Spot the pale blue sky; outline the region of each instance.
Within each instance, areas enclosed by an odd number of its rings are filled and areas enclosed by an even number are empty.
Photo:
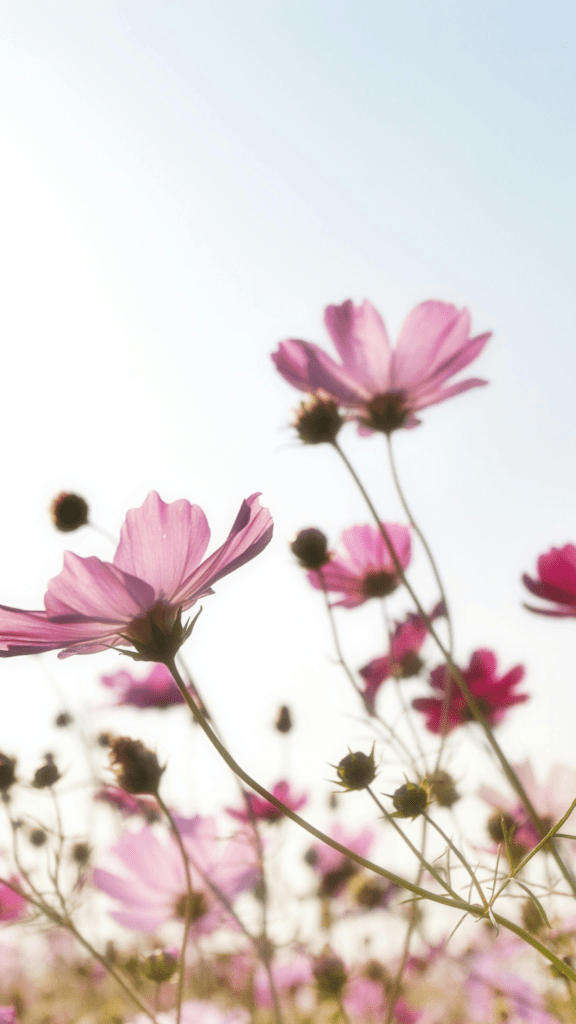
[[[188,650],[228,727],[242,720],[245,699],[257,722],[247,719],[235,747],[266,782],[252,738],[285,699],[299,708],[303,745],[315,752],[318,776],[359,729],[345,715],[357,711],[343,681],[326,659],[330,644],[317,594],[309,592],[287,555],[286,541],[297,528],[314,522],[332,532],[369,519],[328,452],[299,449],[285,426],[299,397],[274,374],[268,352],[290,334],[323,343],[322,311],[326,303],[371,298],[395,334],[411,306],[430,296],[470,307],[476,332],[494,329],[494,338],[474,370],[492,385],[424,413],[424,426],[397,439],[406,488],[436,550],[454,601],[458,654],[465,660],[476,646],[494,646],[506,667],[524,660],[533,697],[504,734],[517,757],[530,748],[540,763],[572,755],[575,624],[536,620],[522,610],[519,577],[548,546],[576,541],[574,293],[574,8],[563,2],[290,2],[238,0],[200,2],[13,0],[0,7],[2,275],[4,498],[0,554],[3,603],[39,608],[47,580],[59,571],[63,548],[110,557],[106,543],[87,532],[68,539],[53,534],[44,509],[60,488],[78,488],[93,502],[95,519],[113,531],[152,486],[168,501],[183,496],[204,506],[220,544],[243,497],[260,489],[278,524],[274,544],[255,564],[220,585]],[[1,665],[15,707],[38,707],[31,743],[46,747],[42,730],[49,697],[37,662]],[[347,445],[374,486],[384,518],[400,518],[377,438],[358,443],[350,427]],[[354,665],[380,652],[371,631],[378,619],[369,610],[341,617]],[[102,656],[66,662],[61,679],[75,696],[118,660]],[[414,580],[433,596],[422,557],[414,562]],[[9,743],[15,726],[4,715],[0,743]],[[323,714],[327,739],[318,741],[317,713]],[[398,596],[393,612],[408,607]]]

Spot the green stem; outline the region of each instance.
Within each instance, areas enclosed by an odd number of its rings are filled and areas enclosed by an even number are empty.
[[[184,924],[179,963],[176,1011],[176,1024],[180,1024],[185,976],[185,966],[187,942],[191,919],[193,893],[188,856],[184,846],[180,832],[169,809],[158,792],[155,793],[156,799],[170,826],[171,831],[178,845],[182,860],[186,877],[187,895]]]

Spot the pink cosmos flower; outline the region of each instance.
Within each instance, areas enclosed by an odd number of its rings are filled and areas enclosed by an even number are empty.
[[[132,877],[119,876],[99,868],[94,870],[93,876],[96,886],[120,902],[125,908],[110,914],[119,923],[135,931],[154,932],[165,922],[185,919],[188,897],[185,872],[179,848],[172,836],[167,843],[162,843],[148,826],[137,833],[125,833],[112,850]],[[192,890],[190,931],[193,936],[210,933],[224,924],[233,928],[238,926],[208,884],[207,879],[232,903],[241,892],[251,889],[259,878],[259,871],[254,862],[254,852],[240,836],[223,843],[218,839],[214,819],[196,816],[191,819],[175,818],[190,859]]]
[[[0,882],[0,922],[9,922],[17,920],[25,916],[27,911],[27,900],[21,895],[4,883]],[[9,879],[10,883],[14,885],[19,885],[19,879],[14,876]]]
[[[375,715],[375,702],[376,696],[383,682],[390,677],[407,678],[418,675],[424,664],[418,655],[429,633],[423,619],[415,613],[409,613],[403,621],[396,623],[396,627],[391,637],[389,654],[372,660],[358,671],[365,683],[363,698],[369,715]],[[440,601],[429,615],[431,621],[445,613],[444,605]]]
[[[272,966],[273,975],[276,988],[278,992],[294,995],[306,987],[311,985],[313,981],[312,964],[309,955],[303,951],[291,950],[288,958],[283,960],[276,958]],[[254,978],[254,996],[257,1007],[267,1007],[273,1005],[273,1000],[268,975],[261,963],[256,970]]]
[[[525,605],[529,610],[545,615],[555,617],[576,617],[576,545],[568,544],[561,548],[553,548],[538,558],[538,579],[533,579],[525,573],[522,578],[525,585],[531,593],[543,599],[554,603],[555,607],[549,608],[541,608],[530,605]]]
[[[0,1024],[17,1024],[16,1009],[13,1005],[11,1006],[0,1006]]]
[[[240,809],[226,808],[227,813],[236,819],[244,823],[248,823],[253,819],[275,823],[284,817],[283,813],[270,803],[256,794],[246,793],[245,798],[249,804],[252,814],[251,816],[246,807]],[[290,784],[284,779],[275,784],[271,793],[279,800],[292,810],[297,811],[307,803],[307,794],[297,796],[291,791]]]
[[[141,507],[128,511],[113,563],[104,562],[95,557],[83,558],[71,552],[65,554],[63,571],[49,583],[43,611],[28,611],[0,606],[0,657],[37,653],[61,648],[59,657],[97,652],[113,647],[136,649],[139,660],[163,661],[172,656],[191,631],[181,624],[181,614],[211,592],[214,583],[250,560],[265,548],[272,536],[272,520],[268,510],[260,507],[257,493],[243,502],[228,538],[213,554],[202,562],[211,534],[202,509],[183,500],[167,504],[152,490]]]
[[[93,795],[96,801],[105,803],[117,809],[123,817],[141,816],[149,823],[157,822],[160,818],[156,799],[140,795],[133,795],[116,786],[103,786]]]
[[[339,593],[343,596],[334,605],[350,608],[357,607],[372,598],[388,596],[398,587],[400,580],[387,546],[378,528],[370,525],[352,526],[343,532],[341,550],[333,554],[321,570],[307,572],[308,579],[314,588]],[[393,524],[384,524],[402,569],[406,569],[411,559],[411,540],[409,527]]]
[[[127,670],[121,670],[111,675],[104,675],[99,678],[102,684],[114,691],[116,698],[113,706],[130,706],[142,709],[146,708],[165,709],[185,702],[170,672],[164,664],[157,663],[143,679],[136,679]]]
[[[460,670],[470,690],[490,724],[497,725],[502,721],[510,707],[528,700],[529,694],[519,694],[512,692],[525,676],[525,668],[520,665],[513,667],[507,674],[500,678],[496,676],[497,664],[496,656],[490,650],[480,649],[472,654],[469,668]],[[433,670],[430,676],[430,685],[441,696],[435,697],[418,698],[412,701],[412,706],[426,715],[425,726],[431,733],[439,733],[443,727],[443,705],[449,679],[447,665],[442,665]],[[474,720],[466,704],[465,699],[454,679],[451,684],[448,709],[443,731],[448,732],[458,726]]]
[[[547,1012],[544,997],[533,985],[526,971],[522,973],[511,970],[512,960],[524,951],[517,939],[506,937],[496,940],[491,949],[480,950],[465,958],[467,999],[471,1021],[480,1024],[499,1019],[515,1024],[558,1024],[559,1018]]]
[[[513,767],[545,828],[549,830],[564,814],[576,795],[576,771],[557,762],[550,770],[544,783],[537,782],[529,759]],[[498,817],[498,824],[501,830],[500,817],[504,817],[513,846],[518,848],[519,855],[523,856],[539,843],[541,838],[523,806],[516,797],[506,797],[490,787],[482,786],[477,794],[494,809]],[[561,831],[573,833],[576,826],[576,810],[567,820]],[[572,851],[574,843],[570,841],[562,845],[567,850]]]
[[[474,361],[492,334],[488,333],[470,338],[470,314],[447,303],[431,300],[420,304],[409,314],[401,329],[396,349],[392,350],[382,317],[368,301],[357,307],[348,300],[339,306],[327,306],[325,313],[325,325],[343,362],[338,363],[317,345],[296,339],[284,340],[272,357],[277,369],[288,382],[302,391],[336,400],[363,428],[388,433],[400,427],[413,427],[420,422],[414,414],[420,410],[487,382],[474,377],[444,388],[445,381]]]
[[[359,865],[338,851],[322,843],[314,843],[305,854],[305,859],[319,877],[318,893],[322,898],[335,897],[341,894],[348,882],[360,869]],[[331,837],[354,853],[366,857],[374,840],[374,832],[368,828],[364,828],[357,832],[349,832],[336,823],[330,831]]]

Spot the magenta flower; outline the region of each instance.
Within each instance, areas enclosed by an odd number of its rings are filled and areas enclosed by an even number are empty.
[[[529,694],[519,694],[512,692],[525,676],[524,666],[517,665],[501,678],[496,676],[497,662],[494,653],[484,648],[473,653],[470,662],[469,668],[460,670],[471,692],[488,721],[492,725],[497,725],[502,721],[510,707],[528,700]],[[426,715],[425,726],[431,733],[448,732],[458,726],[474,720],[456,681],[451,681],[448,706],[444,722],[444,704],[449,678],[447,666],[443,664],[432,671],[430,677],[430,686],[441,696],[418,698],[412,701],[412,706]]]
[[[104,562],[95,557],[83,558],[69,552],[65,553],[63,571],[48,584],[44,611],[28,611],[0,606],[0,657],[37,653],[61,648],[59,657],[98,652],[112,647],[136,649],[139,660],[164,661],[173,656],[191,630],[181,624],[181,614],[200,599],[212,593],[214,583],[253,558],[265,548],[272,536],[272,520],[268,510],[260,507],[257,493],[243,502],[228,538],[211,556],[202,561],[209,541],[210,531],[203,510],[185,500],[165,504],[153,490],[141,507],[128,512],[113,563]]]
[[[412,427],[420,423],[415,414],[420,410],[487,382],[474,377],[444,388],[445,381],[470,364],[480,353],[491,335],[487,333],[470,338],[470,314],[447,303],[431,300],[420,304],[409,314],[401,329],[396,349],[392,350],[384,324],[377,310],[367,301],[358,307],[348,300],[339,306],[327,306],[324,323],[343,362],[338,363],[317,345],[295,339],[282,342],[272,358],[279,372],[294,387],[322,398],[331,398],[349,411],[350,417],[357,420],[363,429],[382,431],[387,434],[400,427]]]
[[[120,924],[137,931],[152,932],[168,921],[184,920],[188,903],[186,879],[180,851],[176,842],[171,836],[168,843],[162,843],[148,826],[137,833],[125,833],[113,849],[113,853],[123,864],[132,877],[122,877],[98,868],[93,871],[95,885],[120,902],[124,909],[112,912],[111,916]],[[190,857],[190,871],[193,889],[190,908],[192,935],[208,934],[224,924],[234,929],[236,923],[211,889],[207,879],[232,903],[241,892],[251,889],[259,878],[259,871],[254,862],[254,854],[250,846],[239,836],[223,844],[218,838],[213,819],[196,816],[191,819],[176,819],[186,849]]]
[[[13,1005],[9,1006],[5,1005],[6,1006],[0,1006],[0,1024],[17,1024],[16,1009]]]
[[[25,897],[16,892],[9,886],[0,881],[0,922],[9,922],[17,920],[25,916],[27,911],[27,901]],[[19,886],[19,879],[12,876],[9,880],[12,885]]]
[[[117,809],[123,817],[141,816],[150,824],[159,820],[160,816],[156,800],[152,797],[131,794],[116,786],[103,786],[93,795],[96,801],[105,803]]]
[[[576,793],[576,770],[558,763],[552,766],[544,783],[537,783],[529,758],[523,762],[513,766],[544,827],[548,830],[561,818],[570,805]],[[494,821],[501,832],[501,817],[504,817],[509,837],[513,845],[522,857],[542,839],[517,797],[505,797],[490,787],[482,786],[477,794],[497,812]],[[572,834],[576,825],[576,810],[567,820],[562,830]],[[566,850],[572,850],[573,842],[563,844]]]
[[[127,670],[121,670],[111,675],[102,675],[99,680],[106,686],[115,692],[116,699],[113,706],[130,706],[142,709],[146,708],[165,709],[185,702],[170,672],[164,664],[157,663],[143,679],[136,679]]]
[[[228,814],[243,823],[249,823],[252,819],[274,823],[284,818],[284,814],[268,801],[260,797],[256,794],[246,793],[245,798],[251,809],[251,815],[246,807],[242,809],[226,808]],[[292,810],[297,811],[307,803],[307,794],[297,796],[291,791],[290,784],[284,779],[275,784],[271,792],[279,800]]]
[[[375,702],[376,696],[383,682],[390,677],[409,678],[418,675],[424,664],[418,655],[429,633],[423,619],[415,613],[409,613],[403,621],[396,623],[396,627],[390,639],[390,649],[387,655],[374,659],[358,671],[366,684],[362,695],[369,715],[375,715]],[[429,615],[431,621],[445,613],[444,605],[440,601]]]
[[[555,617],[576,617],[576,545],[568,544],[561,548],[552,548],[548,553],[541,555],[538,559],[538,579],[533,579],[525,573],[522,578],[525,585],[531,593],[543,599],[554,603],[555,607],[551,608],[540,608],[529,605],[525,605],[529,610],[545,615]]]
[[[342,533],[342,546],[319,571],[311,571],[307,574],[309,582],[317,589],[339,593],[343,596],[333,604],[349,608],[357,607],[372,598],[389,596],[401,582],[388,548],[378,528],[370,525],[350,527]],[[394,524],[384,524],[403,571],[410,563],[411,551],[410,528]]]

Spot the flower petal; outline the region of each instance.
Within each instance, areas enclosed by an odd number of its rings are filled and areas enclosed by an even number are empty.
[[[346,368],[354,379],[371,395],[389,390],[391,386],[390,366],[392,358],[390,344],[384,323],[379,313],[370,302],[365,301],[359,306],[355,307],[349,299],[340,306],[330,305],[325,310],[325,324]]]

